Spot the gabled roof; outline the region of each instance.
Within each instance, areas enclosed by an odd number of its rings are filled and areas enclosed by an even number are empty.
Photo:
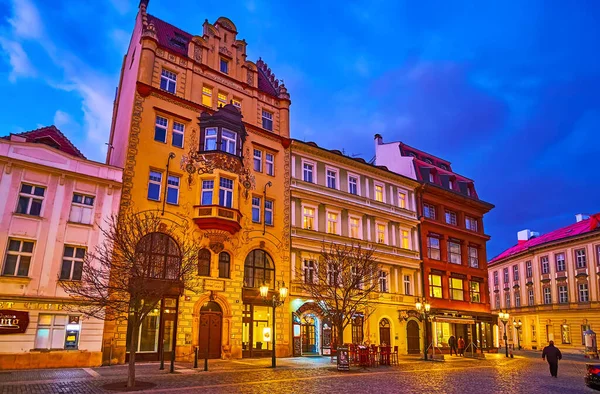
[[[489,261],[488,265],[494,264],[500,261],[530,250],[555,242],[588,233],[596,231],[600,232],[600,213],[598,213],[593,215],[589,218],[562,228],[547,233],[516,245],[506,250]]]
[[[21,133],[11,135],[16,135],[22,138],[25,138],[26,142],[35,143],[40,143],[45,144],[75,157],[86,159],[86,158],[71,142],[60,130],[53,125],[47,126],[37,129]],[[10,135],[1,138],[5,139],[10,139]]]

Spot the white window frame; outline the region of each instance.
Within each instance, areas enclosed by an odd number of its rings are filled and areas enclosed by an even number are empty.
[[[399,207],[404,209],[408,209],[409,204],[408,203],[408,193],[404,190],[399,190],[398,193],[398,205]]]
[[[577,289],[578,291],[578,301],[581,302],[589,302],[589,287],[588,283],[578,283]],[[582,295],[586,295],[583,298]]]
[[[34,216],[41,217],[43,212],[44,206],[44,199],[46,195],[47,187],[33,184],[26,182],[22,182],[19,187],[19,197],[17,200],[17,206],[14,211],[19,214],[29,215]],[[40,210],[39,215],[35,215],[31,214],[31,210],[32,204],[34,200],[39,200],[40,206]],[[19,204],[19,200],[22,198],[27,198],[28,200],[26,212],[18,212]],[[32,193],[28,193],[21,191],[24,185],[30,186],[32,189]],[[42,196],[34,194],[35,188],[41,188],[44,192]]]
[[[57,314],[41,313],[38,316],[38,320],[34,342],[34,348],[42,350],[43,349],[47,350],[56,349],[64,349],[65,345],[66,331],[68,320],[68,315]],[[38,338],[38,334],[40,330],[48,330],[48,347],[41,347]],[[42,323],[42,316],[47,316],[51,316],[50,324],[46,324]],[[52,344],[59,341],[55,340],[60,339],[61,347],[53,347]],[[60,318],[65,323],[57,323],[57,318]],[[58,338],[54,337],[58,335]]]
[[[401,248],[411,250],[411,246],[410,231],[405,229],[400,228],[400,244]]]
[[[376,221],[375,225],[375,229],[376,241],[378,243],[388,244],[388,227],[387,223]],[[384,227],[383,235],[384,234],[383,240],[382,242],[380,238],[379,235],[380,226]]]
[[[352,235],[352,219],[356,219],[358,222],[357,233],[358,233],[356,238],[354,239],[361,239],[363,238],[362,229],[362,218],[359,216],[352,215],[348,215],[348,233],[350,238],[354,238]]]
[[[356,180],[356,194],[353,194],[354,195],[359,196],[361,195],[360,190],[360,176],[356,174],[352,173],[347,173],[348,191],[349,194],[352,194],[350,191],[350,180],[351,178],[355,178]]]
[[[557,285],[558,297],[558,303],[561,304],[566,304],[569,302],[568,299],[568,288],[567,284]]]
[[[310,160],[304,159],[302,159],[301,162],[302,176],[302,180],[305,182],[316,184],[318,183],[317,170],[317,166],[316,162]],[[313,167],[311,171],[312,175],[312,181],[307,181],[305,178],[305,165],[309,165]]]
[[[264,223],[271,226],[274,225],[274,200],[266,199],[264,201]],[[270,212],[271,216],[271,220],[269,222],[267,219],[267,212]],[[270,202],[271,208],[267,207],[268,202],[269,204]]]
[[[441,241],[439,238],[428,235],[427,238],[427,255],[429,259],[440,261],[442,256],[441,253]],[[437,240],[437,248],[432,247],[430,240],[432,239]],[[431,251],[433,250],[437,250],[438,254],[437,258],[433,257]]]
[[[531,260],[527,260],[525,263],[526,269],[526,277],[528,278],[532,278],[533,276],[533,267],[532,262]]]
[[[92,224],[93,217],[94,211],[94,204],[96,197],[94,196],[78,192],[74,192],[72,197],[71,208],[69,218],[69,222],[75,223],[88,224]],[[76,196],[82,197],[82,202],[74,202]],[[87,203],[88,199],[92,199],[91,204]],[[85,212],[88,215],[84,215]]]
[[[156,115],[155,122],[154,137],[154,141],[165,143],[167,142],[169,119],[165,117],[160,115]],[[156,134],[156,129],[159,128],[163,130],[164,132],[164,139],[162,140],[158,140]]]
[[[549,261],[549,257],[547,256],[541,256],[540,259],[540,268],[541,274],[550,274],[551,271]],[[543,268],[546,267],[546,269]]]
[[[327,187],[335,190],[339,190],[339,172],[337,169],[327,166],[326,167],[325,171],[326,185]],[[334,184],[332,188],[329,183],[329,182],[331,178],[330,173],[334,174],[333,175],[333,179],[332,177]]]
[[[455,240],[448,240],[447,243],[448,257],[447,255],[448,261],[449,263],[458,265],[462,265],[462,247],[461,243]],[[451,244],[458,245],[458,253],[453,253],[452,251]],[[452,256],[457,256],[458,254],[459,260],[460,261],[456,262],[452,261]]]
[[[261,124],[262,128],[269,131],[273,131],[274,129],[273,113],[263,108],[261,112]],[[266,119],[269,123],[270,121],[270,128],[264,127],[265,125],[265,121]]]
[[[148,188],[147,199],[153,201],[161,201],[162,193],[162,178],[163,174],[162,172],[151,169],[150,169],[149,173],[148,184]],[[149,192],[151,183],[153,185],[158,185],[158,199],[150,198]],[[152,179],[154,174],[154,178],[158,178],[156,174],[160,175],[160,179]]]
[[[574,250],[576,262],[576,269],[582,269],[587,268],[587,249],[585,248]],[[583,254],[578,253],[583,251]]]
[[[555,254],[555,263],[557,272],[561,272],[566,271],[566,255],[564,252],[560,252]],[[561,262],[561,264],[560,264],[562,269],[559,269],[559,262]],[[560,258],[559,260],[559,256],[562,256],[561,260]]]
[[[302,269],[304,283],[316,283],[318,281],[317,274],[317,261],[312,259],[303,259],[303,271]],[[310,271],[311,277],[311,281],[309,282],[307,273],[309,273]]]
[[[252,196],[251,207],[251,219],[253,223],[261,223],[262,217],[262,198],[259,196]],[[258,214],[257,213],[258,220],[255,220],[255,216],[254,213],[256,209]]]
[[[511,306],[511,298],[510,291],[507,291],[506,290],[504,299],[505,303],[505,308],[510,308]]]
[[[469,216],[465,216],[465,227],[466,229],[471,231],[476,232],[478,231],[478,221],[476,218]]]
[[[77,279],[73,279],[73,273],[77,262],[83,266],[86,252],[87,254],[87,249],[85,246],[65,244],[63,248],[63,254],[60,273],[59,280],[74,281],[80,281],[81,278]],[[65,263],[66,262],[70,263],[70,270],[68,278],[62,278],[62,269]],[[65,256],[66,251],[66,247],[73,248],[73,256]],[[84,257],[77,257],[77,250],[84,250]]]
[[[552,304],[552,300],[551,289],[550,287],[544,287],[543,290],[543,299],[544,305],[548,305]]]
[[[228,129],[222,128],[221,131],[221,151],[234,155],[237,155],[237,132]],[[225,132],[233,134],[233,138],[225,135]]]
[[[29,277],[29,273],[31,269],[33,262],[33,255],[35,248],[35,241],[28,239],[12,238],[8,238],[4,259],[4,263],[2,269],[2,276],[17,277]],[[12,273],[5,273],[7,261],[9,255],[17,256],[17,258],[14,269]],[[29,257],[29,264],[28,269],[26,275],[18,275],[19,269],[21,265],[22,257]],[[13,251],[9,250],[10,242],[15,241],[19,242],[19,251]],[[23,251],[23,247],[26,242],[31,243],[32,247],[31,252],[27,252]]]
[[[235,186],[235,181],[229,178],[225,177],[220,177],[219,180],[219,206],[227,208],[232,208],[233,206],[233,193]],[[221,180],[227,180],[231,182],[232,183],[231,188],[226,187],[221,184]],[[220,194],[222,190],[224,193],[224,197],[223,204],[221,204]],[[227,202],[229,201],[231,202],[228,206]]]
[[[218,139],[218,128],[214,127],[206,127],[204,131],[204,151],[214,151],[218,150],[219,146],[217,145]],[[207,141],[209,140],[214,140],[214,149],[208,149],[208,146]],[[209,130],[210,131],[214,131],[214,135],[208,135]]]
[[[469,262],[469,266],[472,268],[479,268],[479,250],[476,246],[467,245],[467,249]],[[475,255],[473,256],[471,255],[471,251],[475,250]]]
[[[378,181],[374,181],[373,183],[374,187],[374,193],[373,200],[383,203],[387,202],[386,201],[386,199],[385,184],[383,183]],[[382,200],[377,200],[377,188],[378,186],[381,187],[381,194]]]
[[[529,289],[528,292],[528,304],[529,306],[533,306],[535,303],[535,293],[533,289]]]
[[[389,271],[384,269],[380,269],[382,270],[379,270],[378,280],[379,292],[382,293],[388,293],[390,292],[389,283]]]
[[[177,85],[177,74],[171,71],[164,68],[161,71],[160,85],[161,89],[170,93],[174,94],[176,93]],[[165,88],[162,87],[163,81],[164,80],[166,85]],[[168,88],[172,86],[172,90]]]
[[[413,295],[412,280],[412,279],[411,275],[405,275],[407,274],[403,275],[404,293],[406,295]]]
[[[436,220],[437,216],[437,208],[435,205],[423,202],[423,216],[430,219],[435,220]],[[429,212],[429,215],[425,213],[427,212],[425,211]]]
[[[513,265],[513,270],[512,268],[513,274],[513,281],[519,281],[520,279],[519,266],[520,265],[517,264]]]
[[[201,180],[201,184],[202,190],[201,188],[200,204],[204,206],[206,206],[213,205],[214,197],[214,179],[203,179],[205,180]],[[204,204],[203,197],[205,192],[206,192],[210,191],[211,199],[211,200],[208,204]],[[210,182],[212,186],[208,187],[205,187],[205,182]]]
[[[318,211],[316,206],[303,204],[301,205],[302,223],[302,227],[303,229],[312,230],[318,231]],[[313,214],[312,215],[312,225],[309,229],[305,225],[305,209],[311,209]]]
[[[172,145],[176,147],[183,148],[185,143],[185,133],[184,135],[185,129],[185,125],[182,123],[174,121],[173,123],[172,136]],[[181,146],[175,144],[174,141],[175,135],[180,135],[181,137]],[[180,128],[178,127],[181,126]]]
[[[262,150],[255,148],[253,148],[253,167],[254,171],[263,173],[263,163],[262,165],[263,152]],[[257,169],[257,165],[258,163],[258,167]]]
[[[265,152],[265,173],[270,176],[275,176],[274,163],[274,157],[275,155],[273,153]]]
[[[450,210],[446,210],[445,213],[445,223],[453,226],[457,226],[457,213],[454,211]]]
[[[514,294],[515,306],[517,308],[521,306],[520,297],[520,290],[515,290]]]
[[[339,211],[331,210],[326,210],[326,229],[325,229],[328,234],[340,235],[340,230],[341,214]],[[336,219],[334,224],[335,228],[334,227],[334,232],[330,232],[330,214],[335,215]]]
[[[166,203],[173,205],[178,205],[179,203],[180,191],[181,177],[176,175],[172,175],[170,173],[167,177],[167,184]],[[176,202],[169,201],[169,191],[171,190],[175,190],[176,194]]]

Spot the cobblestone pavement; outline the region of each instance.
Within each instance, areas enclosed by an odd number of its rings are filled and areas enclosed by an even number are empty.
[[[563,361],[559,367],[559,379],[550,378],[547,364],[541,360],[539,353],[521,353],[513,359],[507,359],[502,355],[487,355],[485,361],[453,357],[444,362],[426,362],[408,358],[402,359],[399,366],[364,369],[354,368],[349,372],[338,372],[328,358],[299,358],[278,360],[279,367],[275,370],[265,367],[271,363],[269,359],[226,361],[212,361],[208,372],[200,370],[190,369],[188,364],[177,365],[175,374],[168,374],[168,363],[165,371],[158,371],[158,364],[138,364],[138,380],[156,383],[156,388],[144,392],[153,393],[340,393],[348,392],[407,393],[443,392],[448,393],[478,393],[484,391],[501,393],[596,393],[584,385],[585,360],[574,358]],[[124,381],[127,369],[124,365],[90,369],[11,371],[0,372],[0,393],[107,393],[101,387],[107,383]]]

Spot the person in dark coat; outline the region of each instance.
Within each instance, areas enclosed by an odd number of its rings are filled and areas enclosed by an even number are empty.
[[[558,364],[558,360],[562,360],[562,355],[559,349],[554,346],[554,341],[550,340],[548,346],[544,347],[542,354],[542,358],[548,362],[551,376],[557,378]]]
[[[452,357],[452,353],[454,350],[454,354],[458,355],[457,347],[457,343],[456,339],[453,335],[451,336],[450,336],[448,340],[448,344],[450,348],[450,354]]]
[[[465,342],[462,336],[460,336],[457,343],[458,343],[458,347],[459,355],[464,357]]]

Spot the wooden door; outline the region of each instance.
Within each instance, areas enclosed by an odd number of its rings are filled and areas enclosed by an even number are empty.
[[[199,344],[199,358],[205,358],[208,351],[208,358],[213,359],[217,359],[221,357],[222,314],[219,312],[201,312],[200,317]]]
[[[316,353],[315,328],[314,324],[302,324],[302,353]]]
[[[389,346],[391,343],[390,327],[380,327],[380,343],[381,345],[385,343],[385,344]]]
[[[417,322],[413,320],[409,320],[407,324],[407,350],[408,354],[420,354],[420,341],[419,330],[420,332],[419,326]]]

